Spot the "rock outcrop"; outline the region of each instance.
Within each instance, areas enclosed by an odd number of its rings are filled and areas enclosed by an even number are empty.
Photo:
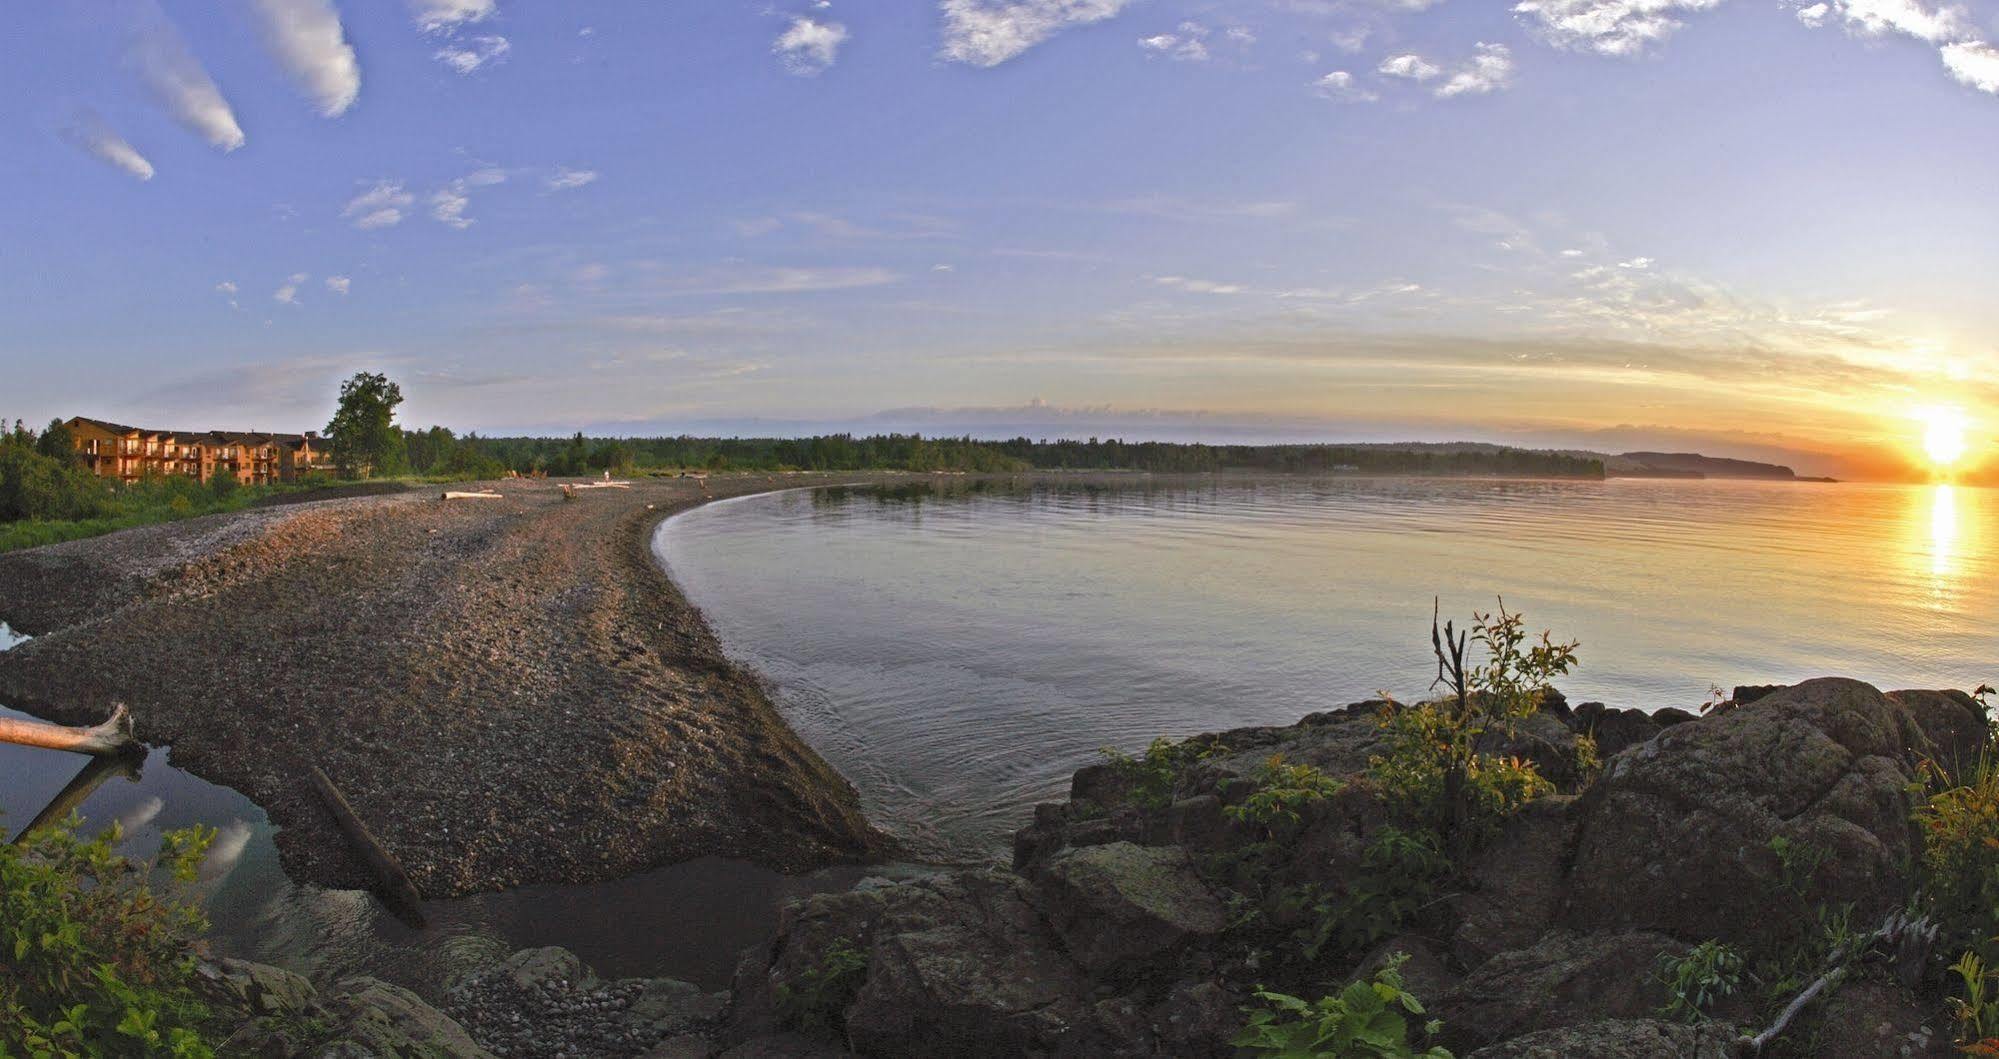
[[[1829,679],[1751,692],[1748,702],[1700,716],[1677,710],[1644,713],[1551,699],[1512,732],[1491,737],[1489,750],[1531,758],[1567,791],[1529,803],[1473,863],[1458,865],[1452,890],[1382,921],[1398,932],[1331,941],[1313,928],[1327,909],[1369,900],[1367,851],[1389,821],[1364,772],[1383,746],[1378,701],[1312,715],[1292,727],[1243,729],[1192,738],[1174,752],[1166,788],[1156,771],[1096,764],[1077,771],[1068,802],[1041,806],[1015,839],[1013,871],[960,871],[808,899],[786,910],[771,946],[745,954],[721,1044],[729,1055],[801,1055],[800,1034],[865,1055],[1227,1056],[1257,987],[1274,985],[1314,1000],[1393,961],[1458,1054],[1504,1059],[1550,1056],[1728,1056],[1767,1016],[1764,999],[1725,996],[1699,1025],[1660,1020],[1669,999],[1660,968],[1712,939],[1755,959],[1791,953],[1820,910],[1842,910],[1860,930],[1908,903],[1920,839],[1911,822],[1915,785],[1926,761],[1950,769],[1974,760],[1991,735],[1978,704],[1958,692],[1880,692],[1856,681]],[[1810,1007],[1791,1032],[1839,1042],[1824,1054],[1934,1054],[1950,1037],[1934,985],[1909,987],[1890,974],[1860,973]],[[1230,815],[1272,755],[1346,779],[1343,790],[1310,803],[1278,833]],[[1603,772],[1592,776],[1581,737],[1594,738]]]

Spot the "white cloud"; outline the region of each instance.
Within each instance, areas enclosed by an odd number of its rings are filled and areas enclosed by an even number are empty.
[[[496,0],[409,0],[417,25],[426,32],[450,32],[464,25],[484,21],[496,12]]]
[[[946,60],[990,68],[1013,59],[1065,29],[1107,20],[1119,14],[1133,0],[940,0],[940,10],[944,19],[944,40],[940,55]]]
[[[233,295],[238,293],[239,289],[238,285],[232,281],[225,280],[217,284],[214,289],[218,292],[228,295]]]
[[[1821,2],[1798,8],[1795,13],[1798,20],[1808,26],[1816,28],[1823,25],[1830,11],[1829,4]]]
[[[471,173],[462,179],[465,184],[471,186],[490,186],[504,183],[508,177],[507,170],[494,166],[486,166]]]
[[[599,174],[593,170],[575,170],[564,167],[558,167],[557,172],[545,181],[545,186],[552,191],[570,190],[582,187],[591,183],[598,179]]]
[[[330,0],[249,0],[261,17],[265,44],[327,118],[337,116],[349,109],[357,99],[360,86],[360,70],[355,53],[346,41],[338,13]]]
[[[475,221],[463,216],[470,204],[463,181],[455,181],[433,193],[429,200],[433,219],[450,227],[461,230],[471,227]]]
[[[1465,95],[1484,95],[1504,88],[1510,83],[1514,70],[1514,64],[1509,49],[1504,45],[1479,42],[1473,58],[1451,72],[1450,76],[1433,92],[1437,98],[1444,99]]]
[[[1640,256],[1619,263],[1617,267],[1629,270],[1648,270],[1654,262],[1653,258]]]
[[[246,139],[229,104],[200,62],[192,55],[179,31],[154,8],[157,19],[134,30],[128,57],[153,95],[176,121],[214,147],[227,152],[243,146]]]
[[[461,75],[469,75],[488,65],[503,60],[511,50],[510,42],[504,37],[493,35],[472,37],[462,43],[441,48],[432,56]]]
[[[305,277],[301,275],[295,275],[291,280],[278,288],[273,294],[273,300],[281,304],[298,305],[297,295],[299,285],[304,281]]]
[[[1152,276],[1157,284],[1190,293],[1225,295],[1243,293],[1245,288],[1240,285],[1179,276]]]
[[[1323,97],[1341,103],[1363,103],[1375,101],[1379,96],[1359,84],[1349,71],[1334,71],[1326,74],[1314,82],[1314,90]]]
[[[1443,71],[1440,67],[1416,54],[1404,54],[1385,59],[1376,70],[1384,75],[1420,81],[1426,81],[1441,75]]]
[[[848,32],[844,25],[828,22],[823,23],[804,16],[796,16],[785,32],[778,36],[772,46],[772,53],[777,55],[787,71],[798,76],[816,76],[832,66],[836,61],[838,49],[848,38]]]
[[[1981,41],[1968,41],[1945,45],[1941,50],[1942,61],[1954,79],[1965,85],[1987,93],[1999,95],[1999,48]]]
[[[1138,43],[1141,49],[1179,61],[1203,62],[1212,58],[1206,42],[1213,32],[1210,27],[1195,21],[1181,22],[1174,33],[1163,33],[1140,39]],[[1255,42],[1254,34],[1237,26],[1226,31],[1225,36],[1231,42],[1244,47]]]
[[[1918,0],[1834,0],[1834,8],[1852,31],[1869,36],[1880,36],[1897,33],[1933,43],[1964,40],[1970,37],[1969,19],[1963,8],[1954,6],[1928,7]]]
[[[142,181],[149,181],[154,175],[154,167],[140,152],[110,127],[93,111],[86,109],[77,112],[71,123],[59,132],[64,140],[104,162]]]
[[[351,278],[344,276],[327,276],[324,281],[325,287],[331,292],[343,296],[349,294],[351,287]]]
[[[902,277],[890,270],[874,267],[776,267],[742,270],[728,270],[690,278],[667,286],[664,293],[689,295],[781,294],[856,289],[897,283]]]
[[[414,203],[414,196],[406,191],[401,182],[384,180],[377,183],[348,202],[340,215],[352,222],[357,229],[369,230],[396,225],[404,219],[404,212]]]
[[[1511,9],[1530,20],[1543,38],[1557,47],[1612,56],[1634,56],[1667,38],[1682,27],[1681,14],[1706,11],[1718,6],[1721,0],[1522,0]]]

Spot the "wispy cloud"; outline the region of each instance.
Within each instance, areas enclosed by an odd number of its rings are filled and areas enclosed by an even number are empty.
[[[453,228],[463,231],[476,223],[463,215],[471,203],[465,184],[461,181],[456,181],[433,193],[430,199],[431,215],[434,220]]]
[[[1377,93],[1359,84],[1353,74],[1346,70],[1328,72],[1313,83],[1314,92],[1325,98],[1340,103],[1367,103],[1379,99]]]
[[[73,115],[69,123],[61,128],[60,134],[64,140],[102,161],[142,181],[150,181],[155,173],[153,165],[138,150],[115,131],[93,110],[82,108]]]
[[[1949,5],[1932,7],[1917,0],[1834,0],[1833,9],[1852,32],[1867,36],[1904,35],[1932,43],[1965,40],[1973,36],[1969,17],[1963,8]]]
[[[297,297],[299,287],[309,279],[309,275],[302,273],[291,275],[286,283],[279,287],[273,294],[273,300],[282,304],[295,305],[299,304]]]
[[[208,72],[193,55],[179,31],[154,4],[146,4],[141,22],[133,29],[127,58],[157,101],[180,124],[219,150],[232,151],[244,145],[245,137],[233,111]]]
[[[496,13],[496,0],[410,0],[410,6],[418,26],[426,32],[450,32],[468,24],[482,22]]]
[[[414,202],[414,196],[405,190],[401,181],[379,181],[349,201],[340,215],[359,229],[369,230],[393,226],[405,219],[405,212]]]
[[[1243,219],[1277,219],[1292,216],[1297,212],[1297,203],[1273,200],[1211,201],[1194,200],[1162,195],[1146,195],[1105,203],[1102,208],[1118,213],[1128,213],[1177,220],[1217,221]]]
[[[1152,54],[1184,62],[1206,62],[1212,58],[1209,44],[1214,32],[1211,27],[1198,21],[1189,20],[1179,23],[1174,32],[1157,34],[1142,38],[1138,42],[1140,48]],[[1222,35],[1223,42],[1245,49],[1256,41],[1254,33],[1243,27],[1229,27]]]
[[[354,50],[347,42],[338,11],[330,0],[248,0],[259,15],[266,46],[301,87],[322,115],[330,118],[346,112],[357,100],[360,87],[360,69]]]
[[[566,167],[558,167],[557,171],[545,181],[545,187],[552,191],[570,190],[583,187],[597,180],[599,176],[597,171],[573,169]]]
[[[1523,0],[1512,7],[1538,35],[1556,47],[1611,56],[1634,56],[1667,39],[1683,26],[1682,15],[1707,11],[1719,6],[1722,0]]]
[[[1416,54],[1402,54],[1385,59],[1377,68],[1377,72],[1383,75],[1419,81],[1427,81],[1440,76],[1443,72],[1440,66]]]
[[[325,288],[336,295],[347,296],[351,289],[351,278],[344,276],[327,276],[324,281]]]
[[[944,21],[944,39],[940,55],[947,60],[982,67],[992,67],[1013,59],[1065,29],[1107,20],[1119,14],[1133,0],[941,0],[940,8]]]
[[[790,25],[773,43],[772,50],[787,71],[798,76],[818,76],[834,64],[840,47],[848,38],[848,31],[843,24],[817,21],[805,16],[796,16]]]
[[[688,295],[778,294],[844,290],[881,286],[898,282],[901,277],[891,270],[877,267],[769,267],[763,268],[723,270],[670,282],[664,287],[665,293]]]
[[[432,55],[435,59],[462,75],[469,75],[487,66],[504,60],[511,50],[511,45],[507,38],[496,35],[481,35],[439,49]]]
[[[1479,42],[1471,59],[1452,70],[1446,80],[1436,88],[1434,93],[1437,98],[1445,99],[1468,95],[1483,95],[1505,88],[1510,83],[1514,70],[1514,63],[1510,51],[1505,45]]]
[[[1151,277],[1154,283],[1189,293],[1220,295],[1241,294],[1247,289],[1239,284],[1221,282],[1173,275]]]

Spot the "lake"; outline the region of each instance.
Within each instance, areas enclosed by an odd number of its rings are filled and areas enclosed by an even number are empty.
[[[790,721],[861,789],[869,815],[933,860],[974,861],[1001,855],[1035,802],[1063,797],[1070,774],[1107,745],[1133,751],[1152,739],[1244,725],[1289,723],[1305,713],[1376,695],[1420,696],[1434,674],[1428,641],[1433,596],[1459,621],[1504,599],[1534,627],[1581,640],[1581,668],[1561,685],[1572,701],[1601,700],[1614,706],[1698,708],[1714,685],[1777,683],[1836,673],[1894,687],[1971,687],[1999,676],[1999,583],[1990,546],[1999,536],[1999,505],[1988,492],[1963,487],[1652,480],[1573,482],[1361,478],[1153,482],[1137,477],[1124,487],[969,485],[791,491],[711,504],[669,520],[655,543],[671,574],[704,611],[732,655],[767,674]]]

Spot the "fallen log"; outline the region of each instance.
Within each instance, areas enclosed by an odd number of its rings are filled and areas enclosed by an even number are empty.
[[[444,491],[441,496],[443,500],[466,499],[502,499],[504,495],[494,492],[455,491]]]
[[[310,769],[309,778],[315,791],[334,819],[357,857],[375,877],[379,885],[378,893],[390,910],[411,926],[421,929],[427,924],[421,906],[421,894],[400,863],[372,834],[351,808],[340,791],[320,768],[315,766]]]
[[[140,751],[141,747],[133,733],[133,724],[125,705],[116,704],[109,719],[99,725],[88,727],[70,727],[23,719],[0,717],[0,742],[99,756],[129,755]]]
[[[20,845],[31,835],[66,819],[75,811],[105,782],[114,777],[138,779],[138,762],[132,755],[97,757],[85,765],[62,789],[12,840],[13,845]]]
[[[589,482],[578,484],[574,488],[579,490],[608,488],[627,489],[631,488],[631,483],[623,481],[604,481],[600,482]]]

